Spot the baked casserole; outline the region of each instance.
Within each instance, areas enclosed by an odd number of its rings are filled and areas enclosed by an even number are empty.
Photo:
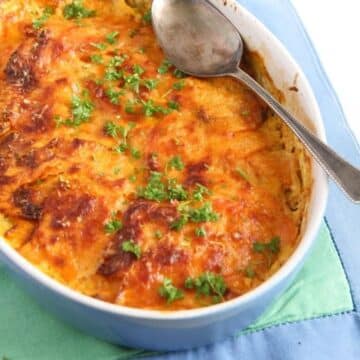
[[[165,59],[153,33],[148,1],[72,0],[0,0],[0,205],[2,234],[15,249],[42,271],[63,284],[86,295],[121,305],[146,309],[174,310],[195,308],[225,301],[240,296],[262,283],[286,261],[296,247],[304,221],[312,184],[310,160],[304,149],[289,129],[249,90],[232,78],[200,79],[186,76]],[[242,67],[280,99],[282,95],[274,87],[259,56],[247,51]]]

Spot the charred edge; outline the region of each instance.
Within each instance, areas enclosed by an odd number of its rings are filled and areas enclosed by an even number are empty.
[[[167,225],[167,226],[174,221],[177,216],[177,209],[172,205],[167,205],[157,204],[146,201],[136,201],[125,211],[123,218],[123,227],[115,236],[111,248],[111,254],[105,258],[102,264],[98,270],[98,273],[104,276],[109,276],[113,275],[119,271],[123,271],[130,267],[135,259],[135,255],[124,252],[121,246],[123,242],[130,240],[137,241],[141,233],[141,225],[147,221],[155,221]]]
[[[20,209],[23,217],[28,220],[39,220],[41,216],[42,212],[42,208],[40,205],[32,203],[32,195],[31,190],[24,187],[20,187],[20,188],[16,190],[13,194],[13,199],[14,205]]]
[[[27,49],[26,43],[21,45],[10,57],[4,71],[8,83],[16,86],[20,88],[24,92],[29,90],[36,86],[37,82],[35,71],[35,66],[40,54],[43,47],[46,43],[48,38],[46,33],[47,32],[43,31],[38,34],[36,39],[30,47],[30,49]]]
[[[206,161],[202,161],[200,162],[188,165],[186,169],[186,176],[185,183],[184,183],[186,187],[190,187],[196,185],[196,184],[200,184],[205,186],[208,185],[208,181],[206,180],[205,175],[204,173],[208,171],[209,165],[210,164]]]

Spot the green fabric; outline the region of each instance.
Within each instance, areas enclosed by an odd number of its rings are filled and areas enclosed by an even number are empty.
[[[127,359],[146,354],[141,351],[124,349],[110,345],[83,334],[71,328],[57,320],[42,310],[37,304],[12,282],[4,270],[0,267],[0,359],[5,358],[11,360],[107,360]],[[353,305],[348,284],[339,259],[326,226],[323,225],[317,242],[310,257],[294,283],[289,288],[248,331],[253,331],[272,325],[338,313],[353,310]]]

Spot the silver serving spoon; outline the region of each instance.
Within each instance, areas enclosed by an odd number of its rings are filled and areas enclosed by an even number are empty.
[[[169,61],[179,69],[188,74],[199,77],[208,77],[231,76],[241,81],[251,89],[275,111],[294,132],[322,167],[328,174],[344,191],[354,202],[360,203],[360,170],[348,163],[308,130],[298,121],[268,92],[246,73],[239,68],[244,48],[240,33],[235,27],[225,16],[214,0],[153,0],[152,7],[152,21],[157,38]]]

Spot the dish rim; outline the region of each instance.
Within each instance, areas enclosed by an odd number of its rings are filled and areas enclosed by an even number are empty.
[[[190,320],[201,319],[224,313],[228,313],[240,308],[245,308],[257,299],[263,296],[292,274],[305,257],[314,242],[325,211],[328,195],[328,183],[326,175],[321,169],[319,165],[313,164],[312,169],[314,178],[318,178],[317,182],[323,184],[316,194],[313,187],[311,202],[314,208],[311,220],[308,213],[305,229],[294,252],[278,270],[260,285],[244,294],[226,302],[205,307],[187,310],[166,311],[162,310],[150,310],[128,307],[111,303],[96,299],[78,292],[48,276],[27,260],[8,243],[3,236],[0,236],[0,261],[3,255],[40,285],[49,289],[58,295],[78,304],[116,316],[122,316],[135,319],[160,321],[165,322],[176,320]],[[304,93],[311,109],[314,111],[312,124],[314,125],[318,137],[326,143],[326,138],[324,124],[319,107],[312,89],[305,74],[289,52],[276,36],[254,15],[243,6],[234,0],[231,0],[230,6],[235,6],[237,11],[241,12],[244,17],[251,19],[260,33],[269,37],[280,53],[286,56],[286,61],[293,66],[303,83]]]

